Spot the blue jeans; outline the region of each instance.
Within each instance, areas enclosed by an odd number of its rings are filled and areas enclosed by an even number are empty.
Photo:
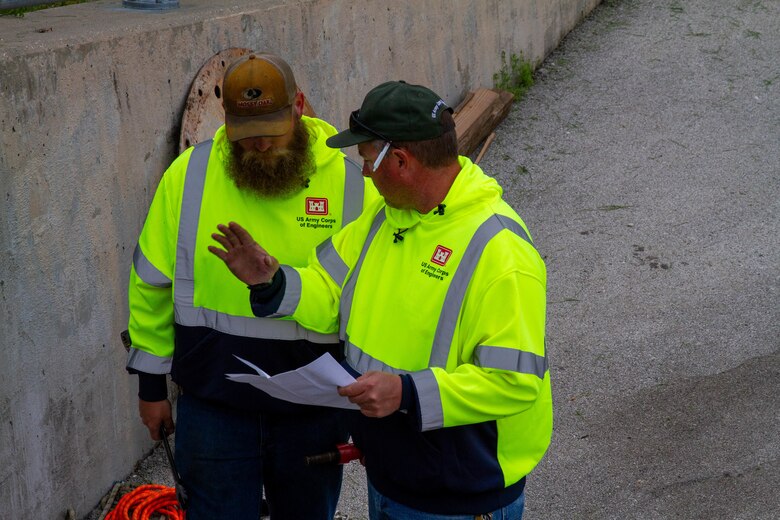
[[[188,496],[187,520],[259,520],[263,487],[272,520],[333,519],[340,492],[343,468],[339,465],[306,466],[303,457],[333,450],[337,444],[348,440],[347,422],[342,411],[335,409],[315,409],[312,413],[291,415],[271,414],[233,410],[211,404],[185,393],[178,398],[175,452],[176,463]]]
[[[467,515],[445,515],[428,513],[407,507],[381,494],[373,486],[368,481],[369,515],[370,520],[474,520],[480,516],[473,514]],[[523,511],[525,495],[523,491],[519,498],[505,507],[489,512],[483,513],[485,519],[500,520],[521,520]]]

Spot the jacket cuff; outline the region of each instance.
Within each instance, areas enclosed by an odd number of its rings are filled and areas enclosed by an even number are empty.
[[[139,380],[139,387],[138,396],[140,400],[153,402],[166,400],[168,396],[167,380],[165,374],[151,374],[138,372]]]
[[[277,312],[284,296],[286,285],[286,278],[282,269],[280,267],[274,275],[269,284],[259,284],[247,287],[250,289],[249,301],[254,315],[258,317],[263,317],[271,315]]]

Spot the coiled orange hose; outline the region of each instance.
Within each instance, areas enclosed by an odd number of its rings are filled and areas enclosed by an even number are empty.
[[[170,520],[185,520],[185,512],[179,507],[174,488],[160,485],[142,485],[122,497],[112,511],[106,516],[104,520],[149,520],[153,514],[163,515]]]

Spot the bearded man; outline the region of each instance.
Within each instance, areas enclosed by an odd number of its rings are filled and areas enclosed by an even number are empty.
[[[300,405],[278,400],[247,385],[228,381],[224,374],[246,371],[238,357],[251,362],[271,375],[301,367],[328,351],[339,360],[344,356],[337,335],[318,334],[289,321],[255,318],[246,297],[246,288],[206,249],[212,229],[225,220],[241,221],[287,264],[305,266],[310,250],[360,215],[363,205],[379,196],[362,177],[360,167],[324,142],[337,131],[325,121],[303,116],[304,95],[298,91],[290,66],[276,55],[250,53],[227,68],[222,87],[225,123],[210,140],[189,148],[177,158],[162,176],[134,253],[129,284],[129,336],[132,341],[126,370],[139,376],[139,411],[152,439],[159,440],[162,425],[169,434],[174,430],[166,373],[178,386],[175,460],[188,496],[187,520],[258,520],[264,490],[272,519],[333,519],[343,474],[340,466],[305,466],[303,457],[329,451],[349,437],[341,410]]]

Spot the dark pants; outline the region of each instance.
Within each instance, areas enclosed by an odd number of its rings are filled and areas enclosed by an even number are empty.
[[[313,409],[312,413],[292,415],[264,414],[226,409],[185,394],[178,397],[175,454],[176,462],[188,496],[187,520],[259,520],[263,487],[273,520],[331,520],[335,512],[341,487],[342,465],[305,466],[303,457],[333,450],[338,443],[346,442],[348,436],[347,419],[343,411],[327,408]]]

